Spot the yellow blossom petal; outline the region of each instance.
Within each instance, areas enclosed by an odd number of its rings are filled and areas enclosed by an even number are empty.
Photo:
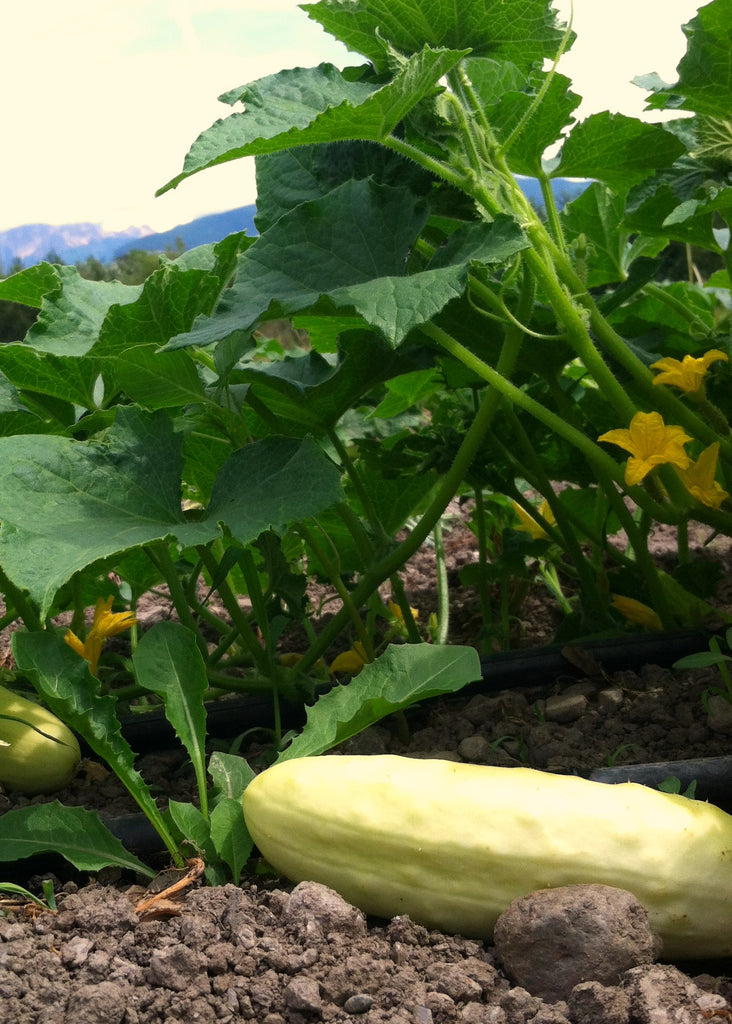
[[[612,606],[631,622],[638,624],[649,630],[661,631],[663,627],[660,619],[657,613],[647,605],[637,600],[621,595],[613,595],[611,602]]]
[[[100,597],[97,601],[95,611],[94,620],[90,634],[98,635],[103,639],[116,635],[136,624],[137,620],[132,612],[112,613],[111,608],[114,599],[111,595],[106,601]]]
[[[539,521],[534,518],[518,503],[514,501],[513,507],[519,520],[519,525],[515,528],[521,531],[529,533],[534,540],[543,539],[549,539],[549,536]],[[545,521],[551,525],[555,525],[556,521],[553,513],[547,501],[545,499],[538,508],[538,513]]]
[[[395,618],[403,622],[404,620],[402,611],[400,607],[397,603],[390,599],[387,604],[390,615]],[[410,612],[415,622],[419,617],[419,610],[410,606]]]
[[[686,392],[693,393],[701,391],[703,379],[711,363],[718,361],[728,361],[728,356],[723,352],[717,349],[711,349],[698,358],[687,354],[680,360],[670,357],[665,357],[651,365],[651,369],[656,369],[660,371],[653,380],[654,385],[666,384],[675,386]]]
[[[86,657],[85,647],[83,643],[72,630],[68,629],[65,634],[64,639],[67,644],[82,658]]]
[[[110,596],[107,600],[99,598],[96,603],[93,623],[86,639],[83,644],[71,630],[67,630],[64,638],[66,643],[78,654],[89,662],[89,669],[92,674],[96,675],[98,663],[105,641],[108,637],[116,635],[136,624],[137,620],[132,612],[112,613],[111,608],[114,598]]]
[[[671,464],[685,470],[691,462],[683,449],[683,445],[692,439],[682,428],[677,426],[667,426],[658,412],[647,413],[639,412],[634,415],[628,429],[617,429],[609,431],[600,436],[598,440],[616,444],[630,453],[625,472],[625,482],[630,486],[639,483],[656,465]]]
[[[700,502],[714,509],[718,509],[722,503],[729,495],[715,479],[719,449],[719,442],[714,442],[705,449],[694,463],[690,464],[687,469],[678,471],[679,477],[690,494]]]
[[[356,675],[368,661],[364,647],[360,640],[354,643],[353,648],[338,655],[331,664],[329,670],[331,674],[337,674],[346,673],[352,675]]]

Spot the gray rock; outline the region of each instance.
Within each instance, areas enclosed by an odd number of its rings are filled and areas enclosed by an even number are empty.
[[[708,707],[707,724],[712,731],[719,733],[732,733],[732,704],[722,695],[716,694],[709,697],[707,707]]]
[[[284,991],[285,1003],[289,1010],[307,1015],[319,1016],[322,1008],[322,1001],[318,981],[312,978],[296,977],[286,987]]]
[[[547,721],[564,723],[574,721],[581,717],[586,711],[589,705],[587,697],[580,693],[564,693],[548,697],[544,706],[544,716]]]
[[[485,763],[491,753],[491,748],[490,744],[486,738],[478,733],[465,738],[458,744],[458,752],[465,761],[472,763]]]
[[[624,701],[624,693],[622,688],[616,687],[603,689],[598,695],[597,702],[598,711],[604,714],[608,714],[618,710],[622,705]]]
[[[497,921],[494,934],[496,950],[509,977],[532,994],[551,1002],[568,998],[575,986],[586,981],[598,981],[605,985],[616,985],[623,973],[638,965],[652,963],[660,953],[661,941],[650,928],[647,911],[631,893],[610,886],[591,884],[540,890],[513,901]]]
[[[330,934],[339,933],[352,936],[366,935],[366,922],[363,913],[343,899],[338,893],[326,886],[315,882],[306,881],[298,884],[293,890],[283,908],[282,920],[288,930],[293,932],[302,940],[321,941]]]

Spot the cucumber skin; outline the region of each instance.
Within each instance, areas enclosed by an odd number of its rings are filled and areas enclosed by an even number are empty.
[[[326,884],[365,912],[387,919],[403,913],[424,926],[470,937],[491,939],[496,919],[514,898],[542,888],[597,882],[631,891],[648,910],[651,925],[663,940],[663,956],[674,960],[732,956],[732,817],[715,806],[630,783],[610,785],[523,768],[510,769],[386,755],[366,756],[332,755],[283,761],[260,773],[244,791],[243,806],[248,829],[261,854],[279,873],[295,882],[310,880]]]
[[[64,723],[48,710],[0,686],[0,774],[0,783],[6,790],[20,792],[27,795],[50,794],[65,787],[73,776],[82,756],[77,739]]]

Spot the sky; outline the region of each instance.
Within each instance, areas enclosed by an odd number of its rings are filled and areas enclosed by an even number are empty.
[[[89,221],[116,232],[131,226],[163,231],[208,213],[220,212],[256,202],[253,159],[235,161],[196,175],[158,199],[153,193],[180,171],[186,151],[200,132],[232,110],[217,99],[220,94],[282,69],[330,61],[340,67],[361,62],[298,8],[297,0],[25,0],[7,3],[0,18],[0,86],[3,148],[0,177],[0,230],[30,223],[65,224]],[[691,19],[704,0],[574,0],[574,27],[579,37],[558,68],[573,79],[575,91],[584,97],[579,117],[604,109],[643,117],[643,92],[629,82],[636,75],[654,71],[671,83],[686,44],[680,26]],[[569,17],[570,0],[554,0],[562,17]]]

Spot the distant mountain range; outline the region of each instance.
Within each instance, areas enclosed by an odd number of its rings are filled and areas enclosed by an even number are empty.
[[[133,249],[164,252],[167,247],[175,248],[181,238],[186,249],[219,241],[229,234],[244,230],[251,236],[257,233],[254,224],[256,206],[252,204],[229,211],[200,217],[161,233],[154,233],[148,228],[131,227],[121,232],[106,232],[99,224],[83,223],[54,226],[43,224],[31,224],[0,231],[0,274],[9,272],[15,260],[20,260],[23,268],[39,263],[51,254],[68,265],[94,256],[105,264]],[[558,204],[562,206],[584,191],[589,182],[558,178],[551,182]],[[538,208],[542,205],[541,191],[535,179],[520,177],[519,182],[530,201]]]
[[[105,264],[131,250],[164,251],[168,246],[175,248],[178,238],[182,239],[186,249],[217,241],[232,233],[245,230],[251,235],[257,234],[252,221],[257,210],[253,204],[229,211],[204,216],[161,233],[153,233],[150,228],[131,228],[118,232],[106,232],[99,224],[83,223],[54,226],[43,224],[31,224],[0,231],[0,271],[7,274],[17,258],[25,268],[41,262],[51,253],[69,265],[93,256]]]

